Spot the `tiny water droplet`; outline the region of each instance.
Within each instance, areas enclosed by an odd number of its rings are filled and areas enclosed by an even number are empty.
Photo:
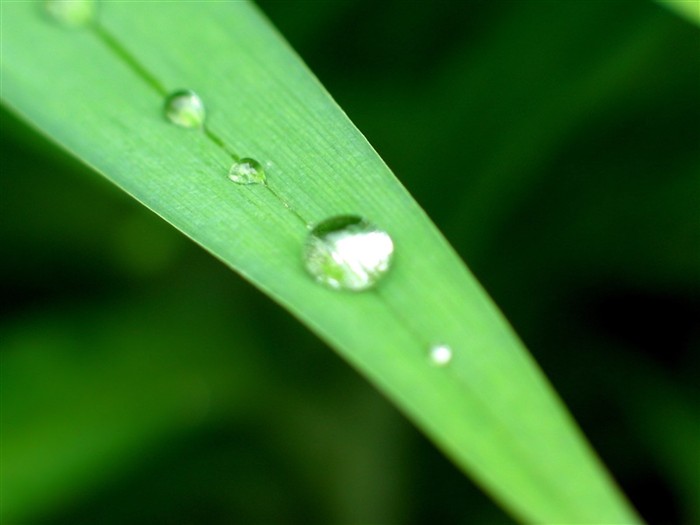
[[[334,289],[361,291],[374,287],[390,268],[394,249],[393,241],[387,232],[358,216],[345,215],[332,217],[317,224],[310,231],[304,247],[303,259],[306,269],[317,282]]]
[[[96,8],[96,4],[95,0],[46,0],[44,4],[45,9],[49,16],[62,25],[69,27],[78,27],[86,25],[93,21],[95,17]]]
[[[429,357],[430,361],[433,365],[442,367],[448,365],[451,361],[453,356],[453,352],[451,348],[447,345],[443,344],[437,344],[430,347],[429,352]]]
[[[229,171],[228,178],[233,182],[244,185],[255,184],[265,184],[266,177],[264,169],[259,162],[251,158],[243,158],[233,163]]]
[[[170,94],[165,100],[164,111],[165,117],[172,123],[181,127],[188,128],[201,128],[204,124],[206,113],[203,101],[194,91],[188,90],[179,90]]]

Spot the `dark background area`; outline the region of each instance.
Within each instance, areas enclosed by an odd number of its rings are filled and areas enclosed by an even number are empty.
[[[700,426],[698,387],[700,329],[700,29],[651,3],[616,1],[538,1],[423,3],[353,1],[265,2],[258,3],[452,243],[514,325],[625,492],[650,524],[700,523]],[[11,487],[3,483],[3,503],[12,523],[82,524],[213,523],[511,523],[509,519],[354,371],[284,311],[177,232],[2,111],[1,303],[3,479],[20,480]]]

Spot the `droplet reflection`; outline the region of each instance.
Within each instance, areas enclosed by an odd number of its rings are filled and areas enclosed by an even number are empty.
[[[44,4],[45,10],[50,17],[61,25],[74,28],[84,26],[90,23],[94,20],[96,12],[96,4],[95,0],[47,0]]]
[[[303,260],[308,273],[318,282],[332,289],[360,291],[374,287],[390,269],[395,245],[388,233],[358,216],[345,215],[332,217],[317,224],[310,232],[304,247]]]
[[[228,178],[233,182],[244,185],[255,184],[264,184],[266,179],[265,171],[259,162],[251,158],[244,158],[234,162],[229,171]]]
[[[429,359],[431,363],[436,366],[441,367],[448,365],[451,361],[453,357],[453,352],[451,348],[447,345],[443,344],[437,344],[430,347],[429,352]]]
[[[169,95],[165,100],[164,111],[165,117],[172,123],[178,126],[186,128],[199,128],[203,127],[205,121],[206,113],[204,104],[202,100],[194,91],[188,90],[178,90]]]

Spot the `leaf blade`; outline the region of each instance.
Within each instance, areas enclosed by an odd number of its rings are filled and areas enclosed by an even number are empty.
[[[40,22],[34,4],[3,4],[3,98],[11,107],[289,309],[384,390],[475,478],[517,515],[532,521],[598,520],[629,522],[635,521],[520,342],[454,252],[361,135],[308,71],[260,16],[247,4],[217,4],[195,9],[191,3],[102,4],[101,23],[169,89],[188,87],[200,92],[211,111],[210,126],[236,153],[270,162],[270,184],[310,221],[341,213],[360,213],[390,230],[399,251],[394,269],[379,291],[362,295],[339,294],[316,286],[303,272],[299,251],[307,230],[263,187],[239,187],[226,181],[229,157],[204,135],[174,128],[160,117],[161,98],[92,31],[69,32]],[[446,369],[430,368],[426,358],[427,344],[443,341],[455,347],[455,361]],[[40,77],[52,79],[49,92]]]

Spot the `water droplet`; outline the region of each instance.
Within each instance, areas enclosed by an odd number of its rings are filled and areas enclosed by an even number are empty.
[[[178,90],[169,95],[166,99],[164,107],[164,113],[167,119],[174,124],[186,128],[201,128],[204,124],[206,114],[204,104],[201,98],[194,92],[190,90]]]
[[[374,287],[390,268],[394,247],[393,242],[389,234],[361,217],[348,215],[329,218],[316,225],[310,232],[304,247],[303,259],[307,270],[316,281],[331,288],[356,291],[360,291]]]
[[[265,171],[259,162],[250,158],[244,158],[234,162],[229,171],[228,178],[232,181],[238,184],[248,185],[249,184],[264,184],[266,179]]]
[[[54,20],[63,25],[69,27],[78,27],[86,25],[93,21],[95,17],[96,8],[96,4],[95,0],[47,0],[44,5],[46,11]]]
[[[437,344],[430,347],[429,352],[429,357],[430,361],[433,365],[441,367],[448,365],[451,361],[453,357],[453,352],[451,348],[447,345],[443,344]]]

